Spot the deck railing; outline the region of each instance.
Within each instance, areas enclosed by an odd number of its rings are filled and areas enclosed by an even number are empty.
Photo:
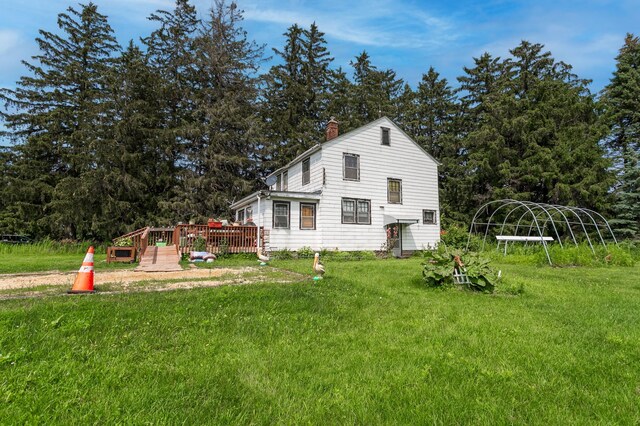
[[[182,255],[194,250],[194,244],[199,237],[205,238],[206,251],[217,254],[222,252],[233,253],[256,253],[258,237],[262,240],[260,244],[262,247],[264,243],[264,230],[261,226],[259,232],[257,226],[223,226],[220,228],[213,228],[207,225],[177,225],[173,234],[173,243],[176,247],[178,254]]]

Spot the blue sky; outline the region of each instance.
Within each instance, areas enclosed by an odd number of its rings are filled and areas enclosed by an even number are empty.
[[[579,77],[593,79],[592,91],[597,92],[606,85],[615,66],[614,59],[627,32],[640,33],[640,8],[637,0],[619,0],[565,1],[559,0],[513,1],[490,0],[484,1],[357,0],[353,1],[239,0],[238,4],[245,12],[245,27],[250,38],[267,45],[267,53],[271,53],[271,47],[282,47],[282,34],[293,22],[306,26],[315,21],[326,34],[329,49],[335,58],[334,65],[348,68],[349,61],[364,49],[368,51],[374,64],[381,68],[393,68],[401,78],[414,86],[431,65],[455,86],[455,77],[461,75],[463,66],[472,66],[474,58],[486,51],[502,58],[523,39],[544,44],[556,58],[572,64]],[[0,87],[12,87],[25,70],[19,61],[37,53],[35,39],[39,28],[56,32],[56,15],[74,3],[56,0],[0,0]],[[146,18],[156,9],[171,9],[174,2],[167,0],[94,0],[101,12],[107,15],[120,43],[124,46],[129,39],[147,35],[154,27]],[[213,0],[192,0],[202,16]]]

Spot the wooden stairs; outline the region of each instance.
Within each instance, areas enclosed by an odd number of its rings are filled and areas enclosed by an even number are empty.
[[[162,272],[179,271],[183,270],[179,263],[180,259],[176,251],[176,246],[148,246],[141,258],[139,266],[135,268],[135,272]]]

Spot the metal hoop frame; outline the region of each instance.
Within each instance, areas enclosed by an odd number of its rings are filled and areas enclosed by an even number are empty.
[[[582,236],[587,242],[591,250],[595,255],[595,249],[588,231],[594,231],[600,243],[606,247],[605,236],[601,230],[617,245],[617,240],[607,220],[597,212],[586,208],[508,199],[501,199],[488,202],[482,205],[476,212],[471,222],[467,244],[468,250],[472,234],[483,233],[482,248],[484,248],[491,227],[500,227],[500,235],[508,225],[514,227],[514,235],[518,235],[520,228],[529,236],[533,233],[540,237],[548,262],[552,264],[546,241],[543,238],[547,229],[556,239],[560,246],[564,248],[561,234],[558,228],[566,230],[570,241],[578,245],[577,235]],[[485,216],[489,213],[490,207],[497,205],[493,210],[485,222],[479,221],[485,211]],[[494,221],[496,214],[502,211],[505,217],[501,220]],[[484,232],[478,229],[484,225]],[[512,215],[518,219],[511,219]]]

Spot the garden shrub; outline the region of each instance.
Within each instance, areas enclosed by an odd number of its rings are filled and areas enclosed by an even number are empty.
[[[486,292],[492,293],[499,278],[496,272],[490,265],[490,260],[474,252],[451,251],[446,248],[433,251],[425,251],[424,255],[423,270],[423,278],[427,285],[431,287],[437,287],[452,286],[456,284],[453,277],[454,269],[459,268],[461,263],[470,282],[462,285],[470,290]]]
[[[203,236],[199,236],[194,240],[193,245],[193,251],[203,252],[206,251],[206,240]]]

